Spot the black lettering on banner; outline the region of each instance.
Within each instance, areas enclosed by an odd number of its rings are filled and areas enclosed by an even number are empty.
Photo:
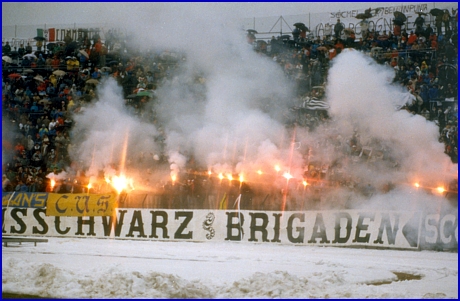
[[[327,238],[326,228],[324,224],[324,220],[322,215],[321,213],[317,213],[314,227],[313,228],[311,239],[307,242],[310,243],[316,243],[316,238],[321,238],[320,244],[321,243],[330,243],[330,242]]]
[[[152,215],[151,234],[148,238],[158,238],[158,236],[156,233],[157,228],[161,228],[162,230],[162,238],[169,238],[168,233],[167,227],[166,226],[168,222],[168,217],[167,212],[163,211],[149,211]],[[163,221],[161,223],[157,221],[157,217],[162,217]]]
[[[83,217],[78,217],[77,226],[78,231],[74,234],[77,235],[84,235],[83,231],[82,229],[84,224],[89,225],[89,231],[87,234],[87,236],[96,236],[96,234],[94,231],[94,223],[95,225],[94,217],[92,216],[87,220],[83,220]]]
[[[324,33],[324,25],[321,23],[317,25],[316,28],[316,36],[322,36],[326,35]]]
[[[244,216],[242,213],[234,212],[226,212],[227,216],[227,236],[224,240],[237,241],[241,241],[244,234],[242,227],[244,223]],[[237,231],[236,235],[232,235],[233,229],[236,229]],[[236,223],[232,223],[232,222],[235,217],[236,219]]]
[[[97,210],[97,213],[105,213],[107,211],[109,203],[108,199],[110,199],[110,195],[106,195],[108,196],[100,196],[100,197],[97,201],[97,206],[103,206],[106,208],[101,208]]]
[[[110,236],[112,228],[114,228],[115,234],[116,237],[120,237],[122,227],[125,213],[127,213],[127,210],[119,210],[120,218],[111,216],[110,216],[108,220],[107,221],[107,216],[102,216],[102,223],[104,232],[104,236]]]
[[[395,214],[395,224],[393,228],[392,230],[392,228],[389,214],[387,213],[382,213],[382,216],[380,225],[377,239],[372,243],[384,244],[383,243],[382,236],[385,229],[387,233],[388,243],[390,245],[395,245],[395,243],[396,235],[399,229],[399,215]]]
[[[32,228],[32,233],[35,234],[43,234],[41,235],[47,234],[48,230],[48,226],[44,219],[40,215],[40,213],[43,213],[46,217],[46,209],[36,209],[33,211],[33,215],[36,220],[38,223],[42,228],[42,230],[39,230],[38,227],[34,226]]]
[[[180,216],[181,217],[185,217],[185,218],[176,231],[174,235],[175,240],[176,239],[192,239],[193,237],[193,231],[189,231],[188,233],[184,234],[183,231],[185,230],[192,219],[193,215],[193,211],[176,211],[175,214],[175,220],[178,220]]]
[[[370,236],[370,232],[363,237],[360,236],[361,232],[363,231],[367,231],[369,227],[369,225],[368,224],[364,224],[364,219],[368,218],[371,223],[374,219],[374,213],[359,213],[359,216],[356,228],[355,237],[353,241],[353,242],[364,243],[369,243]]]
[[[262,241],[264,242],[268,242],[268,233],[267,229],[268,221],[268,215],[264,213],[254,213],[250,212],[249,215],[251,216],[250,233],[250,237],[248,241],[253,241],[257,242],[258,240],[259,239],[255,238],[255,232],[259,230],[262,234]],[[262,221],[262,225],[256,225],[257,223],[257,219],[263,220]]]
[[[273,215],[275,218],[275,224],[273,230],[274,228],[274,236],[271,242],[281,242],[280,238],[279,240],[280,234],[280,219],[282,215],[283,214],[278,214],[274,213]]]
[[[293,237],[293,223],[294,219],[299,219],[302,224],[305,220],[305,214],[303,213],[295,213],[290,216],[288,220],[287,231],[287,236],[289,241],[293,243],[303,243],[304,241],[305,227],[296,227],[296,231],[297,231],[299,235],[297,237]]]
[[[62,199],[68,199],[68,195],[63,195],[56,201],[55,205],[55,208],[58,213],[62,213],[61,214],[66,212],[67,208],[60,208],[59,205],[59,201]]]
[[[14,226],[11,226],[10,229],[10,233],[21,234],[25,233],[27,227],[22,218],[18,216],[18,212],[22,214],[22,216],[27,216],[27,208],[13,208],[11,212],[11,217],[17,222],[20,227],[18,231]]]
[[[136,236],[138,237],[147,237],[144,233],[144,224],[142,219],[142,215],[140,210],[134,210],[132,219],[130,225],[129,231],[126,237],[134,237],[133,232],[135,231],[140,233]],[[137,222],[137,227],[136,225]]]
[[[64,230],[61,230],[60,227],[60,216],[55,216],[55,221],[54,221],[56,232],[62,235],[63,235],[67,234],[70,230],[72,228],[68,227]]]
[[[457,222],[458,224],[457,218],[455,215],[451,214],[447,214],[440,220],[439,224],[439,228],[440,238],[442,243],[447,245],[452,243],[457,244],[457,242],[455,236],[455,231],[458,227]]]
[[[76,205],[76,211],[80,213],[80,214],[84,213],[82,212],[89,213],[89,209],[88,204],[90,198],[89,195],[87,196],[77,196],[75,197],[77,201],[75,207]],[[80,200],[84,200],[84,208],[82,209],[80,209],[79,204]]]
[[[332,243],[346,243],[349,239],[351,234],[352,224],[352,218],[350,214],[346,212],[340,212],[336,214],[335,225],[334,230],[335,228],[335,237]],[[346,219],[347,224],[346,225],[346,233],[345,237],[341,237],[340,235],[341,227],[341,221],[342,219]]]

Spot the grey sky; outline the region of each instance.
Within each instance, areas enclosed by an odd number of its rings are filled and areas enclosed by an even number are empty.
[[[202,10],[224,12],[233,15],[237,18],[243,18],[292,15],[327,12],[333,12],[356,9],[363,9],[371,7],[403,5],[422,3],[426,2],[331,2],[225,2],[189,3],[160,2],[156,3],[146,2],[139,3],[117,2],[101,2],[97,3],[81,2],[46,2],[42,3],[30,2],[2,2],[2,25],[24,25],[47,24],[84,23],[96,23],[113,22],[113,16],[120,16],[120,12],[127,11],[135,11],[134,7],[151,10],[152,17],[163,10],[173,7],[180,9],[189,9],[196,12]],[[126,18],[135,18],[135,14],[127,13]]]

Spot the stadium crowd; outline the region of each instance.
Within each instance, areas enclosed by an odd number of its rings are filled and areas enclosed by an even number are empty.
[[[140,52],[126,43],[127,37],[118,37],[114,31],[103,42],[97,34],[74,41],[67,35],[63,43],[49,43],[43,51],[40,46],[35,52],[29,44],[13,50],[7,41],[3,44],[2,55],[12,59],[2,59],[2,128],[15,130],[3,133],[2,152],[5,159],[2,163],[2,192],[70,192],[69,183],[59,185],[53,191],[46,176],[51,172],[57,174],[74,164],[68,154],[72,148],[71,131],[74,121],[72,117],[87,106],[95,96],[98,83],[106,77],[112,77],[122,86],[126,103],[136,115],[143,115],[143,105],[155,97],[152,91],[171,79],[177,67],[185,57],[180,54],[166,51],[162,53]],[[408,33],[395,26],[393,32],[368,32],[357,40],[352,31],[340,30],[338,34],[315,38],[298,31],[293,32],[293,39],[289,36],[272,37],[270,41],[257,40],[252,33],[248,33],[248,39],[256,52],[273,60],[284,70],[286,76],[296,83],[299,106],[293,108],[287,126],[297,125],[313,130],[319,125],[328,121],[327,109],[305,107],[301,101],[305,99],[323,100],[324,92],[321,88],[326,82],[330,62],[346,48],[353,48],[368,54],[379,63],[393,67],[395,71],[395,82],[407,88],[413,96],[412,102],[401,108],[415,114],[419,114],[439,126],[440,140],[445,146],[445,152],[455,164],[458,158],[457,81],[457,26],[445,26],[444,30],[433,30],[429,24],[419,23],[416,30]],[[200,199],[201,207],[207,207],[205,197],[210,195],[214,184],[195,174],[190,174],[178,191],[172,192],[170,183],[163,186],[164,191],[169,191],[162,206],[186,207],[190,200]],[[329,187],[348,187],[369,195],[375,187],[369,188],[342,174],[343,162],[337,162],[335,166],[324,166],[319,162],[310,162],[304,176],[311,183],[327,179]],[[365,157],[371,161],[385,156],[384,151],[375,151],[373,156],[366,156],[366,145],[361,145],[358,132],[351,137],[335,137],[318,143],[335,147],[354,160],[361,160]],[[255,192],[245,185],[244,197],[250,200]],[[311,197],[318,198],[319,189],[310,189]],[[72,184],[72,192],[83,192],[82,183],[80,188]],[[457,191],[456,181],[449,186],[449,191]],[[154,113],[148,117],[151,122],[156,122]],[[177,199],[177,205],[171,205],[170,198]],[[212,202],[220,201],[220,193]],[[266,198],[257,207],[264,205]],[[162,160],[168,162],[163,153]]]

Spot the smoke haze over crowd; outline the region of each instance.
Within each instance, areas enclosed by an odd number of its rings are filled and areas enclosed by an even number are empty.
[[[161,83],[155,91],[156,101],[148,103],[143,114],[137,115],[126,104],[121,87],[112,78],[99,83],[96,100],[73,116],[75,123],[71,133],[71,159],[85,169],[88,177],[98,177],[102,170],[106,176],[124,172],[135,178],[135,183],[166,181],[171,177],[186,172],[187,162],[196,162],[196,169],[212,171],[213,175],[242,175],[247,183],[259,181],[260,172],[270,175],[289,173],[296,180],[302,180],[308,162],[315,161],[329,167],[338,165],[347,166],[346,174],[361,179],[362,184],[378,188],[390,182],[403,188],[415,182],[429,183],[433,188],[456,178],[456,167],[444,153],[437,126],[418,115],[413,115],[404,110],[398,110],[408,99],[403,87],[393,83],[394,69],[378,64],[365,54],[352,50],[344,51],[331,62],[326,84],[326,100],[330,106],[328,113],[331,118],[313,130],[291,125],[292,107],[300,105],[294,82],[286,77],[279,65],[267,56],[256,53],[246,40],[246,32],[238,24],[234,11],[225,6],[207,4],[187,5],[180,3],[158,6],[146,3],[124,3],[122,12],[110,9],[110,20],[119,20],[120,26],[132,35],[127,42],[133,48],[148,53],[158,54],[166,50],[176,53],[179,59],[178,69],[168,70],[170,79]],[[370,146],[368,152],[386,152],[388,160],[351,164],[343,152],[350,152],[348,141],[356,135],[363,146]],[[286,183],[270,179],[266,184],[282,189]],[[167,157],[168,169],[158,164],[163,153]],[[76,171],[73,166],[64,172],[72,176]],[[338,189],[330,198],[343,194]],[[152,123],[148,117],[156,115],[156,122]],[[280,167],[279,174],[274,169],[275,164]],[[99,21],[108,18],[104,13]]]

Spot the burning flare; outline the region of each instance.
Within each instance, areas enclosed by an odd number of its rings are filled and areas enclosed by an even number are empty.
[[[283,178],[284,177],[288,180],[293,178],[293,176],[287,172],[286,172],[283,174]]]
[[[121,176],[114,176],[110,179],[106,178],[106,181],[112,185],[117,191],[119,193],[120,193],[124,190],[128,189],[129,188],[132,190],[134,190],[133,181],[132,179],[128,178],[123,174],[119,175]]]

